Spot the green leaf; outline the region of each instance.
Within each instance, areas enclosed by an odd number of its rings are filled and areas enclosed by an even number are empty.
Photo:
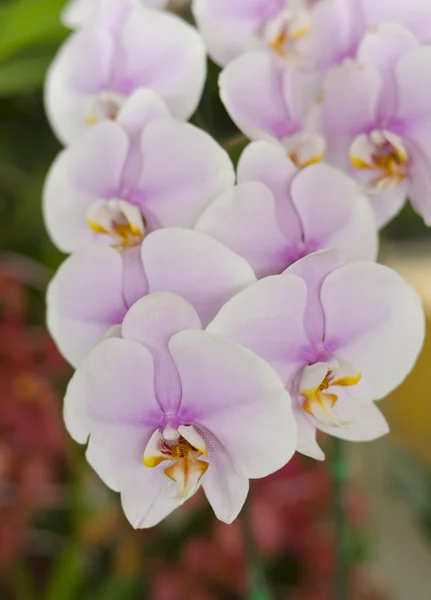
[[[52,55],[43,55],[39,56],[25,56],[13,59],[0,64],[0,97],[32,92],[41,88],[46,71],[52,59]]]
[[[0,7],[0,61],[8,58],[27,48],[37,45],[58,44],[66,37],[68,31],[60,24],[59,15],[66,0],[16,0]]]
[[[46,600],[74,600],[80,597],[80,590],[84,583],[87,570],[86,563],[88,559],[83,548],[78,545],[75,541],[71,541],[65,547],[54,566],[49,578],[49,585],[45,597]]]

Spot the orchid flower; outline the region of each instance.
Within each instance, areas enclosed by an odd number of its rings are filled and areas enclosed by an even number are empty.
[[[426,224],[431,225],[431,143],[431,87],[424,83],[424,76],[431,71],[431,47],[421,46],[412,33],[399,25],[391,23],[375,28],[366,35],[359,48],[356,61],[348,61],[328,74],[319,106],[317,119],[319,131],[325,136],[327,150],[326,158],[329,162],[354,176],[371,198],[378,223],[381,227],[397,214],[408,196],[414,208],[423,218]]]
[[[72,252],[90,243],[109,245],[122,250],[138,245],[148,232],[161,227],[175,226],[192,227],[209,203],[234,184],[235,175],[233,166],[226,152],[209,135],[190,124],[179,122],[169,117],[166,106],[155,93],[147,90],[140,90],[129,99],[121,110],[116,122],[103,122],[94,126],[77,141],[61,153],[49,172],[44,191],[44,210],[46,226],[55,244],[64,252]]]
[[[208,327],[209,332],[227,337],[251,349],[269,362],[276,370],[292,397],[294,413],[298,424],[298,452],[321,460],[325,457],[316,440],[316,431],[321,430],[333,436],[352,441],[372,440],[388,432],[388,424],[374,402],[388,394],[401,383],[413,367],[424,340],[424,315],[418,295],[396,272],[384,266],[365,262],[345,263],[336,252],[330,250],[309,255],[288,268],[283,274],[265,278],[241,292],[226,304]]]
[[[97,19],[71,35],[59,51],[47,75],[46,84],[46,111],[55,133],[64,144],[68,144],[79,138],[85,130],[95,123],[105,119],[114,120],[127,99],[134,91],[143,88],[154,90],[160,94],[167,104],[172,115],[181,120],[187,120],[194,112],[199,102],[206,77],[206,60],[204,44],[195,29],[175,15],[162,11],[151,10],[133,2],[117,2],[105,7]]]
[[[225,66],[233,60],[246,52],[257,49],[266,51],[282,62],[304,66],[313,69],[328,68],[350,54],[366,27],[359,4],[350,0],[234,0],[194,0],[193,10],[199,29],[202,34],[212,59],[221,66]]]
[[[238,185],[226,191],[209,206],[197,222],[196,228],[214,237],[240,255],[250,263],[258,277],[280,273],[297,260],[317,250],[329,248],[339,248],[348,260],[377,260],[378,236],[373,212],[368,199],[355,181],[328,165],[312,165],[299,172],[282,148],[263,141],[250,144],[243,153],[238,166]]]
[[[47,322],[51,334],[65,358],[75,366],[81,363],[92,347],[106,336],[116,335],[127,310],[143,296],[159,291],[170,291],[181,295],[193,305],[205,325],[212,319],[223,304],[239,291],[256,281],[253,271],[246,261],[215,240],[201,233],[186,229],[166,228],[152,233],[145,238],[141,248],[132,248],[120,253],[113,248],[95,245],[82,249],[67,259],[60,267],[49,286],[47,297]]]
[[[290,460],[296,446],[296,426],[291,409],[290,397],[274,370],[256,355],[232,342],[202,331],[198,314],[183,298],[171,293],[156,293],[142,299],[129,310],[122,324],[121,338],[107,339],[94,348],[70,381],[65,400],[64,411],[66,425],[73,438],[82,445],[88,441],[86,455],[90,464],[109,487],[120,493],[125,515],[136,529],[155,525],[194,494],[202,486],[218,518],[229,523],[236,518],[247,496],[250,478],[263,477],[279,469]]]

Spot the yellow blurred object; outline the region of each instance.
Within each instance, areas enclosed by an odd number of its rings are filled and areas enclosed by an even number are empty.
[[[396,252],[386,251],[384,263],[396,270],[415,288],[422,298],[427,317],[427,334],[423,350],[413,371],[400,387],[387,398],[381,402],[381,407],[389,422],[393,438],[401,442],[405,447],[430,464],[431,460],[431,316],[431,247],[398,247]]]

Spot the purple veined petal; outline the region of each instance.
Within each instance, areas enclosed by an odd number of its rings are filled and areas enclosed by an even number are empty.
[[[250,349],[270,363],[277,372],[287,386],[307,359],[309,348],[309,343],[304,330],[304,315],[307,301],[305,284],[299,277],[273,276],[261,280],[240,293],[227,303],[207,328],[209,332],[223,336]]]
[[[166,488],[168,484],[167,477],[164,472],[166,465],[160,465],[154,468],[147,468],[142,464],[142,454],[131,467],[125,470],[122,480],[121,499],[124,512],[131,525],[136,529],[147,528],[155,526],[179,506],[178,502],[169,496],[166,492]]]
[[[428,0],[409,0],[409,2],[394,2],[390,0],[385,0],[377,2],[374,0],[361,0],[362,9],[364,13],[365,19],[368,27],[372,27],[380,23],[391,21],[400,23],[412,31],[421,43],[431,43],[431,6]]]
[[[337,250],[322,250],[309,255],[303,258],[286,269],[285,274],[295,275],[300,278],[305,282],[307,290],[306,297],[306,306],[303,318],[306,335],[310,343],[318,353],[324,352],[323,343],[325,336],[325,318],[320,296],[322,284],[329,273],[346,263]],[[315,362],[322,359],[316,357],[310,358],[310,362]]]
[[[169,292],[155,292],[140,300],[131,307],[124,318],[122,326],[122,335],[124,339],[134,340],[145,346],[152,354],[156,372],[155,386],[157,398],[165,412],[176,412],[181,401],[181,384],[177,369],[168,348],[169,341],[174,334],[185,329],[201,329],[202,325],[196,310],[185,300],[176,294]]]
[[[424,336],[424,315],[420,300],[416,292],[394,271],[384,266],[371,263],[356,262],[335,270],[326,277],[321,289],[321,300],[325,316],[325,346],[328,351],[352,362],[362,373],[363,379],[372,398],[377,399],[384,397],[402,382],[412,368],[422,347]]]
[[[364,65],[348,60],[328,73],[324,85],[323,93],[318,108],[320,115],[320,132],[324,135],[327,145],[326,157],[329,162],[344,170],[349,164],[348,150],[356,135],[369,131],[376,122],[378,112],[382,81],[378,71],[375,67]]]
[[[173,116],[184,121],[193,114],[200,100],[206,76],[206,56],[204,44],[196,29],[175,15],[162,11],[147,10],[141,6],[131,12],[119,34],[118,42],[121,50],[122,60],[117,69],[116,77],[122,82],[124,87],[131,84],[135,87],[148,87],[161,94]]]
[[[294,454],[297,438],[296,424],[292,414],[290,397],[276,373],[264,360],[246,349],[230,341],[204,331],[183,331],[173,336],[169,343],[169,348],[178,369],[183,393],[179,415],[182,422],[195,424],[197,429],[201,426],[213,434],[223,446],[235,464],[249,478],[263,477],[277,470],[287,463]]]
[[[293,181],[291,189],[292,200],[301,220],[305,246],[314,249],[338,248],[348,261],[355,260],[376,260],[378,248],[378,235],[373,211],[367,197],[363,195],[357,183],[343,173],[327,165],[317,164],[308,167],[301,171]]]
[[[212,319],[220,308],[235,294],[257,280],[250,265],[243,259],[217,241],[197,231],[173,228],[155,231],[147,237],[142,246],[142,259],[149,282],[150,292],[169,291],[176,293],[192,304],[197,311],[204,326]]]
[[[344,413],[349,420],[342,426],[330,426],[319,424],[319,429],[335,437],[346,440],[360,442],[371,441],[386,435],[389,431],[389,427],[385,418],[374,402],[367,399],[362,399],[354,397],[347,392],[344,388],[337,388],[337,394],[338,398],[333,410],[335,415],[339,416],[342,421]]]
[[[210,465],[202,479],[202,485],[208,500],[212,507],[217,518],[226,523],[231,523],[235,520],[244,504],[249,490],[249,481],[240,466],[236,466],[229,455],[227,449],[219,442],[215,436],[208,431],[204,431],[204,435],[208,450],[208,461]]]
[[[158,119],[147,126],[142,135],[141,144],[143,159],[143,169],[139,183],[136,201],[141,207],[148,223],[153,230],[162,227],[192,227],[210,202],[227,189],[234,185],[235,175],[232,163],[226,151],[220,146],[206,133],[192,125],[175,121],[171,119]]]
[[[278,226],[288,240],[296,240],[301,226],[296,212],[293,206],[289,192],[292,179],[297,174],[297,169],[281,146],[263,141],[251,142],[243,152],[238,163],[237,174],[238,183],[257,181],[263,183],[272,193],[276,201],[276,206]]]
[[[302,454],[318,460],[324,460],[325,456],[316,439],[317,428],[311,421],[299,405],[297,401],[293,399],[293,412],[298,428],[298,441],[296,451]]]
[[[397,93],[394,69],[398,61],[406,52],[417,47],[418,42],[414,35],[407,29],[398,23],[385,23],[375,27],[366,34],[360,43],[357,54],[357,59],[360,63],[372,65],[378,69],[382,78],[382,86],[380,104],[379,110],[381,118],[389,118],[393,115],[397,105]]]
[[[64,252],[71,252],[86,244],[94,242],[97,234],[91,230],[86,221],[86,214],[91,204],[98,199],[115,197],[121,187],[124,166],[129,149],[129,141],[124,131],[116,123],[104,122],[95,126],[84,134],[82,138],[60,154],[48,173],[43,193],[43,209],[46,227],[55,244]]]
[[[398,118],[404,122],[414,120],[429,119],[431,110],[431,85],[426,78],[425,74],[429,73],[431,68],[431,47],[422,47],[424,46],[408,51],[397,63],[395,76],[396,76],[398,95]]]
[[[193,0],[192,7],[194,16],[212,59],[221,66],[225,66],[232,60],[242,54],[253,45],[258,43],[257,38],[261,27],[266,20],[274,16],[284,8],[284,0],[237,0],[233,3],[229,0]]]
[[[55,133],[61,142],[66,145],[77,139],[89,128],[85,121],[85,99],[90,96],[106,88],[111,76],[111,66],[114,54],[114,43],[111,35],[105,29],[93,26],[72,35],[60,49],[47,74],[45,86],[45,107],[51,125]]]
[[[146,348],[134,341],[114,338],[103,341],[93,349],[73,376],[68,386],[64,402],[64,416],[66,426],[71,436],[79,443],[85,443],[94,428],[107,425],[134,428],[143,434],[145,444],[145,434],[149,438],[152,432],[162,425],[163,414],[157,401],[154,389],[154,366],[152,356]],[[144,444],[141,456],[146,448]]]
[[[299,124],[293,122],[285,102],[283,86],[283,69],[277,60],[269,54],[264,52],[250,52],[231,62],[222,72],[219,79],[220,96],[227,110],[239,129],[252,139],[280,140],[298,131]]]
[[[121,323],[128,307],[122,292],[123,266],[121,255],[115,249],[99,246],[93,246],[81,250],[67,259],[60,267],[49,286],[47,294],[47,320],[48,328],[60,351],[69,363],[75,366],[81,363],[93,346],[99,342],[114,325]]]
[[[269,189],[259,182],[250,182],[240,184],[227,191],[210,205],[200,218],[195,228],[213,237],[247,260],[258,278],[282,272],[291,261],[290,258],[298,252],[294,245],[301,246],[301,229],[298,228],[291,240],[285,238],[277,222],[276,205],[275,200]]]

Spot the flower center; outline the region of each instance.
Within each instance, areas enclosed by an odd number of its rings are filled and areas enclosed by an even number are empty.
[[[98,95],[90,97],[87,102],[84,113],[85,122],[89,125],[93,125],[103,120],[116,120],[119,111],[126,100],[126,96],[117,93],[112,91],[104,91]]]
[[[319,162],[324,158],[326,147],[324,139],[320,135],[301,132],[293,135],[287,138],[282,142],[287,151],[289,157],[297,168],[301,169]]]
[[[267,22],[263,35],[264,39],[268,44],[278,55],[284,59],[288,59],[295,56],[295,42],[304,37],[309,33],[312,23],[309,11],[301,7],[296,7],[292,6],[285,9],[274,18]]]
[[[126,201],[117,199],[111,199],[109,200],[98,200],[92,203],[87,212],[87,223],[92,230],[104,237],[111,246],[121,250],[135,246],[140,244],[143,239],[145,230],[143,218],[139,209]]]
[[[325,426],[343,426],[347,424],[340,419],[334,412],[334,408],[338,400],[338,395],[332,389],[329,393],[329,388],[336,387],[349,387],[357,385],[361,379],[361,374],[349,361],[339,358],[326,363],[321,362],[304,367],[301,375],[299,387],[299,393],[303,400],[302,407],[304,411]]]
[[[193,426],[180,426],[177,431],[169,426],[162,431],[156,430],[151,437],[145,449],[143,460],[145,466],[153,469],[166,460],[172,463],[164,469],[164,473],[171,481],[167,486],[167,490],[171,485],[175,486],[175,495],[172,497],[182,503],[192,496],[197,491],[201,479],[209,467],[209,463],[199,459],[203,455],[208,456],[206,444],[203,438]]]
[[[372,190],[376,192],[384,192],[393,189],[403,181],[407,177],[408,159],[408,153],[401,137],[386,130],[375,130],[368,134],[362,134],[357,137],[352,144],[349,151],[350,160],[355,167],[363,171],[369,172],[369,177],[367,177],[367,186]]]

